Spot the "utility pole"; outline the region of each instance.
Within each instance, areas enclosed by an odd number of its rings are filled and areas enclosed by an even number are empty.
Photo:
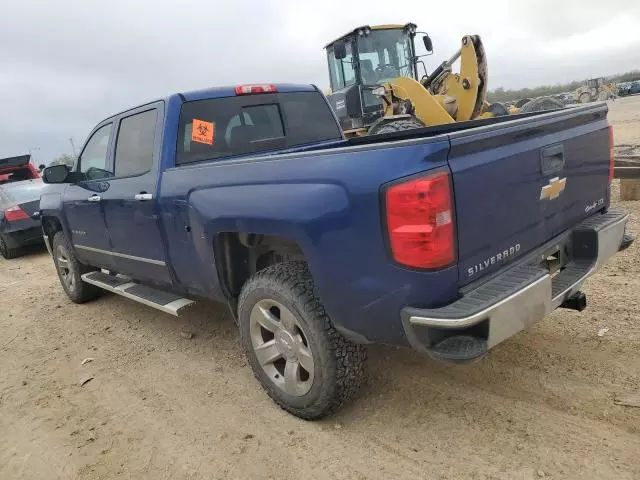
[[[75,146],[73,141],[73,137],[69,137],[69,139],[72,149],[74,157],[75,158],[77,158],[77,154]]]
[[[30,163],[33,159],[31,158],[32,156],[32,152],[39,150],[40,150],[40,147],[38,146],[33,147],[29,148],[29,151],[28,151],[30,159]],[[34,164],[35,166],[35,162],[31,162]]]

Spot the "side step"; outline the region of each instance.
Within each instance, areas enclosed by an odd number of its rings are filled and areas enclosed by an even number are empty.
[[[82,274],[83,281],[135,301],[157,309],[178,317],[183,309],[195,303],[194,301],[180,296],[144,285],[133,282],[127,277],[120,275],[115,276],[99,271]]]

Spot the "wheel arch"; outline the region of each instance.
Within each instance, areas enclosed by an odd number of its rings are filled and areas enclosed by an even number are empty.
[[[54,216],[45,216],[41,218],[42,230],[45,244],[50,254],[52,254],[52,244],[54,235],[59,231],[63,231],[62,224],[58,218]]]
[[[216,235],[213,245],[217,272],[222,291],[229,300],[236,300],[240,294],[242,287],[251,276],[259,271],[282,262],[297,260],[306,262],[308,261],[303,252],[302,248],[297,241],[278,235],[267,235],[253,232],[242,231],[238,232],[221,232]]]

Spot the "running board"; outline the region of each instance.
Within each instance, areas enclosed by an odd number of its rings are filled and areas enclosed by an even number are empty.
[[[172,293],[167,292],[131,281],[129,278],[121,275],[112,275],[99,271],[83,274],[81,278],[85,282],[135,301],[157,309],[178,317],[183,309],[195,303],[194,301]]]

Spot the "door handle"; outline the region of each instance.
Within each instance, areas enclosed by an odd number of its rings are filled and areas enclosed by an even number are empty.
[[[541,157],[541,172],[546,176],[561,172],[565,165],[564,147],[562,143],[554,145],[542,149],[540,153]]]
[[[139,193],[134,196],[135,200],[140,201],[149,201],[153,199],[153,195],[149,193]]]
[[[90,202],[99,202],[101,201],[101,197],[98,195],[93,195],[86,199]]]

